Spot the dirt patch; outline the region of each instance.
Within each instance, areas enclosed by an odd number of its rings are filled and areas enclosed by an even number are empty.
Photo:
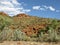
[[[5,41],[1,43],[0,44],[1,45],[60,45],[60,43],[54,43],[42,42],[36,42],[24,41]]]

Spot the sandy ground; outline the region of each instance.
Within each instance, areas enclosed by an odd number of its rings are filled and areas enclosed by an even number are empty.
[[[53,43],[41,42],[36,42],[24,41],[5,41],[1,43],[0,44],[1,45],[60,45],[60,43]]]

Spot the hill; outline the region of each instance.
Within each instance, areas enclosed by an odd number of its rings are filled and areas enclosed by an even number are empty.
[[[17,41],[22,40],[28,41],[26,40],[33,41],[60,41],[60,35],[59,37],[60,33],[60,20],[47,18],[42,18],[34,16],[31,16],[27,14],[17,14],[17,15],[12,17],[8,16],[9,15],[3,12],[0,12],[0,40],[4,41],[5,40],[12,40],[14,41],[17,40],[15,41],[19,40]]]
[[[7,16],[9,15],[3,12],[0,12],[0,30],[3,30],[5,26],[10,25],[11,21],[12,23],[12,18],[9,16]]]

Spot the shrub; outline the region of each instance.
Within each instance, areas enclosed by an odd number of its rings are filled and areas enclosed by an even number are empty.
[[[52,29],[47,32],[49,32],[49,36],[47,37],[49,37],[48,41],[53,41],[51,42],[59,41],[60,39],[59,35],[58,35],[56,30]]]
[[[19,40],[17,41],[22,40],[27,40],[29,38],[24,34],[26,33],[24,33],[19,30],[15,30],[14,33],[15,40]]]
[[[15,29],[17,30],[12,30],[7,27],[5,27],[3,31],[0,32],[0,41],[8,40],[8,41],[12,40],[10,41],[15,41],[26,40],[24,41],[29,40],[27,36],[26,37],[25,33],[21,32],[21,30]]]
[[[7,40],[10,36],[12,32],[12,30],[11,30],[7,28],[5,29],[1,32],[0,33],[0,41],[2,41]]]
[[[47,33],[43,33],[46,32],[44,30],[40,31],[42,30],[39,31],[37,37],[38,35],[38,41],[44,41],[53,42],[60,41],[60,35],[59,37],[58,32],[51,27],[49,27],[49,31],[48,29]]]

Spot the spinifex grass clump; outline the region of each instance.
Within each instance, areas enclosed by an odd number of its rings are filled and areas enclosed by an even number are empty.
[[[8,39],[12,33],[12,30],[11,30],[6,27],[5,29],[0,32],[0,41],[8,40]]]
[[[24,40],[26,40],[24,41],[28,40],[28,38],[25,33],[24,33],[17,29],[15,30],[13,30],[6,28],[1,32],[0,33],[0,41],[4,41],[6,40],[10,41],[8,40],[15,41],[19,41],[22,40],[20,41]]]
[[[15,38],[16,41],[19,41],[22,40],[20,41],[24,40],[24,41],[28,40],[28,38],[25,33],[24,33],[17,29],[17,30],[14,31],[14,36],[13,40]]]
[[[60,34],[59,36],[57,32],[56,31],[56,30],[51,29],[47,31],[49,32],[48,33],[44,33],[44,31],[42,32],[40,31],[38,35],[38,41],[40,41],[45,42],[43,41],[47,42],[45,41],[49,42],[53,42],[60,41]]]

